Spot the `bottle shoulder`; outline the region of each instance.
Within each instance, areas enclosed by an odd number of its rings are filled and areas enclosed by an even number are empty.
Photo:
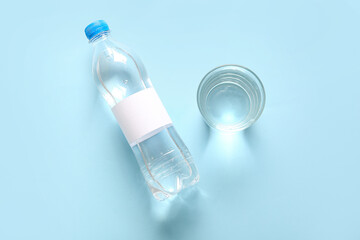
[[[102,92],[105,99],[111,99],[111,107],[126,97],[131,95],[146,88],[152,87],[152,85],[145,68],[140,58],[136,55],[127,47],[110,39],[106,39],[95,46],[92,62],[93,75],[100,91]]]
[[[96,62],[97,58],[101,57],[105,57],[108,63],[109,62],[114,62],[126,64],[126,63],[130,64],[133,62],[145,70],[144,64],[140,58],[132,49],[125,45],[109,37],[109,38],[106,39],[98,43],[94,46],[93,57],[93,64]]]

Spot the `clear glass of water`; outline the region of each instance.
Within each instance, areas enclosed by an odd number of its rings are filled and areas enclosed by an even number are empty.
[[[222,131],[232,132],[244,130],[252,125],[260,116],[264,108],[265,102],[265,91],[262,83],[255,73],[244,67],[237,65],[223,65],[212,70],[203,78],[199,86],[197,94],[197,100],[199,109],[205,121],[209,126]]]

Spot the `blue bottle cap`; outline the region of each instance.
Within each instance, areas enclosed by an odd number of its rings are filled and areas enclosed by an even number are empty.
[[[100,33],[105,31],[109,31],[109,28],[107,24],[104,20],[97,20],[88,25],[85,29],[85,33],[87,38],[90,40],[95,36]]]

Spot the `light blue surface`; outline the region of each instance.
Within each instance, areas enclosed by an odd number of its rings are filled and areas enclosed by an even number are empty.
[[[128,1],[107,1],[64,1],[57,3],[50,1],[8,1],[1,6],[1,65],[0,172],[0,239],[54,240],[61,239],[119,239],[128,240],[195,239],[294,240],[299,239],[360,240],[360,155],[359,151],[360,121],[360,65],[360,5],[358,1]],[[157,90],[174,121],[178,131],[194,155],[201,177],[198,187],[185,196],[170,203],[157,203],[149,194],[130,148],[105,103],[98,94],[91,77],[90,62],[91,50],[83,31],[87,24],[99,18],[107,21],[116,39],[132,47],[142,58]],[[196,90],[201,78],[212,68],[227,63],[239,64],[250,68],[262,79],[267,93],[267,102],[262,116],[252,128],[235,136],[219,136],[209,131],[203,123],[196,105]]]

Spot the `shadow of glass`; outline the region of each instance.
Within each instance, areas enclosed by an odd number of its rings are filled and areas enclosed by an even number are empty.
[[[210,136],[207,152],[210,156],[214,156],[213,160],[218,162],[217,166],[218,165],[224,165],[222,164],[229,165],[234,161],[238,161],[241,156],[246,150],[245,146],[245,142],[243,134],[238,132],[234,133],[215,131],[217,130],[212,130]]]
[[[246,141],[248,147],[252,152],[256,153],[257,152],[255,151],[260,149],[262,145],[261,142],[261,138],[259,132],[259,127],[258,127],[255,125],[248,128],[243,131],[244,137],[244,138]]]
[[[261,147],[259,143],[259,138],[258,131],[256,126],[252,126],[252,127],[240,132],[224,132],[213,129],[208,130],[210,131],[209,138],[203,140],[208,142],[206,144],[206,149],[204,149],[202,158],[205,159],[208,165],[207,166],[214,169],[234,171],[236,167],[240,167],[245,164],[257,154]]]

